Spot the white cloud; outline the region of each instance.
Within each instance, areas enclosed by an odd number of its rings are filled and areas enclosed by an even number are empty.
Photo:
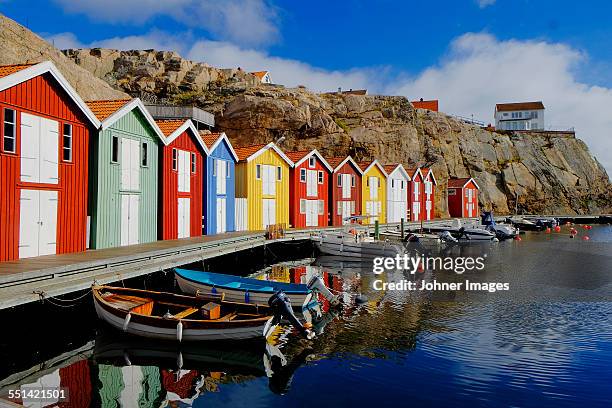
[[[169,16],[179,23],[189,27],[200,27],[208,31],[216,38],[223,40],[229,40],[238,44],[259,45],[276,40],[279,33],[276,25],[278,16],[277,9],[266,0],[116,0],[55,0],[67,13],[78,14],[85,14],[93,20],[113,23],[132,24],[141,24],[158,16]]]
[[[587,55],[565,45],[549,43],[542,41],[500,41],[491,35],[470,33],[460,37],[451,44],[450,51],[437,66],[428,68],[415,78],[408,78],[387,86],[387,93],[407,95],[412,98],[420,97],[440,99],[440,106],[443,111],[469,117],[472,113],[475,118],[488,122],[493,121],[494,103],[504,102],[542,100],[546,107],[545,119],[547,126],[560,129],[576,127],[577,136],[586,141],[591,151],[612,175],[612,115],[608,109],[612,104],[612,89],[599,86],[592,86],[579,82],[576,78],[576,68],[587,62]]]
[[[291,86],[303,85],[315,91],[335,91],[339,87],[346,89],[367,88],[376,81],[382,81],[385,70],[381,69],[368,68],[339,71],[321,69],[297,60],[282,58],[271,56],[264,52],[251,49],[244,49],[230,43],[211,41],[198,41],[186,56],[190,59],[205,62],[218,67],[240,67],[247,71],[269,70],[275,83]]]
[[[496,0],[477,0],[477,2],[480,8],[485,8],[491,5],[495,4]]]

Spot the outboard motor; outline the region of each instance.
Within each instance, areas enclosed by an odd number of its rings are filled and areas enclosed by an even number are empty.
[[[446,230],[439,234],[439,237],[442,241],[447,242],[454,242],[454,243],[458,242],[458,240],[452,236],[450,232]]]
[[[308,339],[312,339],[315,335],[313,332],[305,328],[294,315],[289,297],[281,290],[279,290],[268,299],[268,304],[272,309],[274,316],[273,324],[278,324],[283,318],[286,319]]]
[[[332,306],[336,306],[340,304],[339,298],[331,293],[331,292],[326,286],[319,276],[314,275],[310,280],[306,286],[311,290],[320,293],[329,301]]]

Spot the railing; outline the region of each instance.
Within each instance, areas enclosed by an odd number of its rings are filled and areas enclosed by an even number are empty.
[[[458,120],[468,124],[476,125],[481,127],[485,127],[485,122],[477,120],[472,117],[466,117],[458,115],[452,115],[452,114],[448,116],[450,116]]]
[[[159,119],[185,119],[190,118],[211,127],[215,127],[215,118],[213,114],[193,106],[176,106],[168,105],[146,104],[145,106],[154,118]]]

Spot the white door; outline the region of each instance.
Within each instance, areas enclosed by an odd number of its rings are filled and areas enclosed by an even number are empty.
[[[426,201],[425,205],[426,209],[426,215],[425,213],[426,220],[431,220],[431,219],[432,201]]]
[[[121,138],[121,190],[130,190],[134,191],[139,189],[140,167],[140,142],[137,140],[126,138]]]
[[[227,217],[226,208],[226,198],[217,198],[216,203],[216,212],[217,210],[216,219],[216,233],[222,233],[226,232],[226,221]]]
[[[352,215],[351,210],[351,202],[349,201],[342,201],[342,216],[343,224],[347,224],[351,222],[347,220],[345,219],[349,217]]]
[[[19,257],[24,258],[36,256],[47,255],[56,253],[57,232],[57,217],[58,195],[58,191],[34,190],[21,190],[20,201],[20,214]]]
[[[136,194],[121,194],[121,246],[134,245],[139,243],[139,207],[140,197]]]
[[[376,200],[378,197],[378,178],[372,176],[368,178],[370,179],[369,180],[370,200]]]
[[[53,184],[59,184],[59,122],[52,120],[25,113],[21,113],[21,180],[25,182]]]
[[[178,150],[178,192],[190,192],[190,180],[191,168],[190,170],[191,162],[191,155],[189,151]]]
[[[177,222],[178,224],[178,238],[186,238],[190,236],[190,198],[178,198],[178,210],[177,214],[178,218]]]
[[[351,174],[342,174],[342,179],[341,177],[342,183],[342,198],[345,199],[351,198],[351,185],[352,187],[351,180]]]
[[[271,165],[262,165],[262,179],[263,195],[275,195],[276,179],[276,167]]]
[[[318,187],[317,171],[315,170],[307,170],[307,196],[310,197],[317,197]]]
[[[318,215],[319,205],[318,200],[305,200],[306,208],[305,207],[306,214],[306,226],[310,227],[311,226],[318,226]]]
[[[267,228],[270,225],[274,225],[276,222],[276,204],[275,206],[276,200],[274,199],[263,199],[263,228]]]
[[[420,203],[418,202],[413,202],[412,207],[412,220],[414,221],[418,221],[420,216]]]
[[[227,162],[222,160],[215,160],[215,164],[216,168],[215,170],[216,174],[216,193],[222,195],[226,194],[227,175],[226,172],[227,166]]]
[[[243,231],[247,230],[248,224],[248,204],[246,198],[235,198],[235,231]]]

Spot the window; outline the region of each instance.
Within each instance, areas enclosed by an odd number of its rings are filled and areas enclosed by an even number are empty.
[[[337,185],[338,187],[342,187],[342,174],[338,174],[337,179]]]
[[[536,111],[532,112],[532,118],[533,118],[537,119],[538,117],[538,113],[539,112]]]
[[[191,155],[191,170],[192,174],[196,174],[197,163],[197,159],[196,154],[192,152]]]
[[[3,136],[3,151],[7,153],[16,153],[16,144],[15,140],[16,136],[16,125],[15,110],[5,108],[4,111]]]
[[[452,196],[456,195],[456,190],[454,189],[449,189],[448,192],[448,196]]]
[[[72,125],[68,124],[63,124],[62,143],[62,160],[66,162],[72,162]]]
[[[324,182],[324,176],[323,171],[318,171],[318,184],[323,184]]]
[[[356,179],[355,175],[351,175],[351,187],[355,187],[356,185]]]
[[[256,179],[261,179],[261,166],[262,165],[258,164],[256,166]]]
[[[391,180],[391,187],[394,188],[394,181],[396,180],[392,179]]]
[[[148,142],[142,142],[141,148],[142,150],[142,160],[141,165],[144,167],[148,167]]]
[[[304,199],[300,199],[300,214],[305,214],[306,210],[306,200]]]
[[[226,172],[225,174],[226,178],[230,178],[230,162],[228,161],[226,161]]]
[[[216,176],[217,174],[217,159],[213,159],[212,165],[213,169],[213,176]]]
[[[306,169],[302,169],[304,168],[300,169],[300,182],[306,182]]]
[[[119,159],[118,160],[119,154],[119,137],[116,135],[112,135],[111,152],[111,162],[114,163],[118,163]]]
[[[314,168],[316,164],[316,158],[313,156],[312,155],[309,159],[309,166],[310,168]]]
[[[318,200],[318,215],[324,215],[324,201],[322,200]]]
[[[366,180],[366,186],[369,187],[370,185],[370,178],[372,177],[367,177]]]
[[[178,153],[177,149],[173,148],[172,151],[172,170],[177,171],[178,169]]]
[[[282,168],[279,166],[277,166],[277,180],[280,181],[282,180]]]
[[[400,190],[401,188],[403,191],[404,187],[404,180],[401,180]]]

